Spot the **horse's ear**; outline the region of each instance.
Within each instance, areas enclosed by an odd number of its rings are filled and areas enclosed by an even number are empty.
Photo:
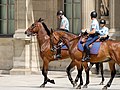
[[[45,20],[41,18],[39,18],[38,22],[41,22]]]
[[[86,34],[88,34],[87,29],[85,31]]]
[[[53,33],[53,29],[51,27],[51,35]]]
[[[39,18],[38,22],[41,22],[41,18]]]
[[[45,20],[43,19],[41,19],[41,22]]]
[[[87,34],[87,29],[85,31]]]

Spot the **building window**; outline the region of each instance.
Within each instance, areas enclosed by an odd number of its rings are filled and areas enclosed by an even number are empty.
[[[14,0],[0,0],[0,35],[13,35],[15,30],[14,29]]]
[[[64,0],[64,8],[65,16],[69,19],[70,23],[70,31],[77,34],[80,32],[81,26],[81,21],[80,16],[81,18],[80,13],[81,12],[80,3],[81,3],[80,0]]]

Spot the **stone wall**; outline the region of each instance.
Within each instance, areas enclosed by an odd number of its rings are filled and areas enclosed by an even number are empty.
[[[33,14],[34,20],[38,20],[39,18],[43,18],[44,19],[46,23],[49,28],[56,28],[57,26],[57,19],[56,15],[57,9],[57,4],[58,0],[32,0]]]
[[[13,47],[14,49],[13,40],[12,38],[0,38],[0,73],[5,74],[9,74],[9,69],[10,71],[13,67],[13,56],[14,52]]]

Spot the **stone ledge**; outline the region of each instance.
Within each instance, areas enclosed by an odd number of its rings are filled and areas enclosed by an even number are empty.
[[[29,69],[14,69],[10,70],[10,75],[31,75],[31,70]]]
[[[6,75],[10,74],[10,70],[0,70],[0,74],[8,74]]]
[[[14,36],[12,36],[16,39],[27,40],[31,40],[31,37],[29,37],[26,35],[25,34],[25,30],[27,29],[18,29],[17,31],[16,29]]]

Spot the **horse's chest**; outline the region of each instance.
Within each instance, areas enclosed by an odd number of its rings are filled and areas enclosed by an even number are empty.
[[[48,43],[43,43],[41,46],[41,52],[43,52],[47,50],[50,46]]]

